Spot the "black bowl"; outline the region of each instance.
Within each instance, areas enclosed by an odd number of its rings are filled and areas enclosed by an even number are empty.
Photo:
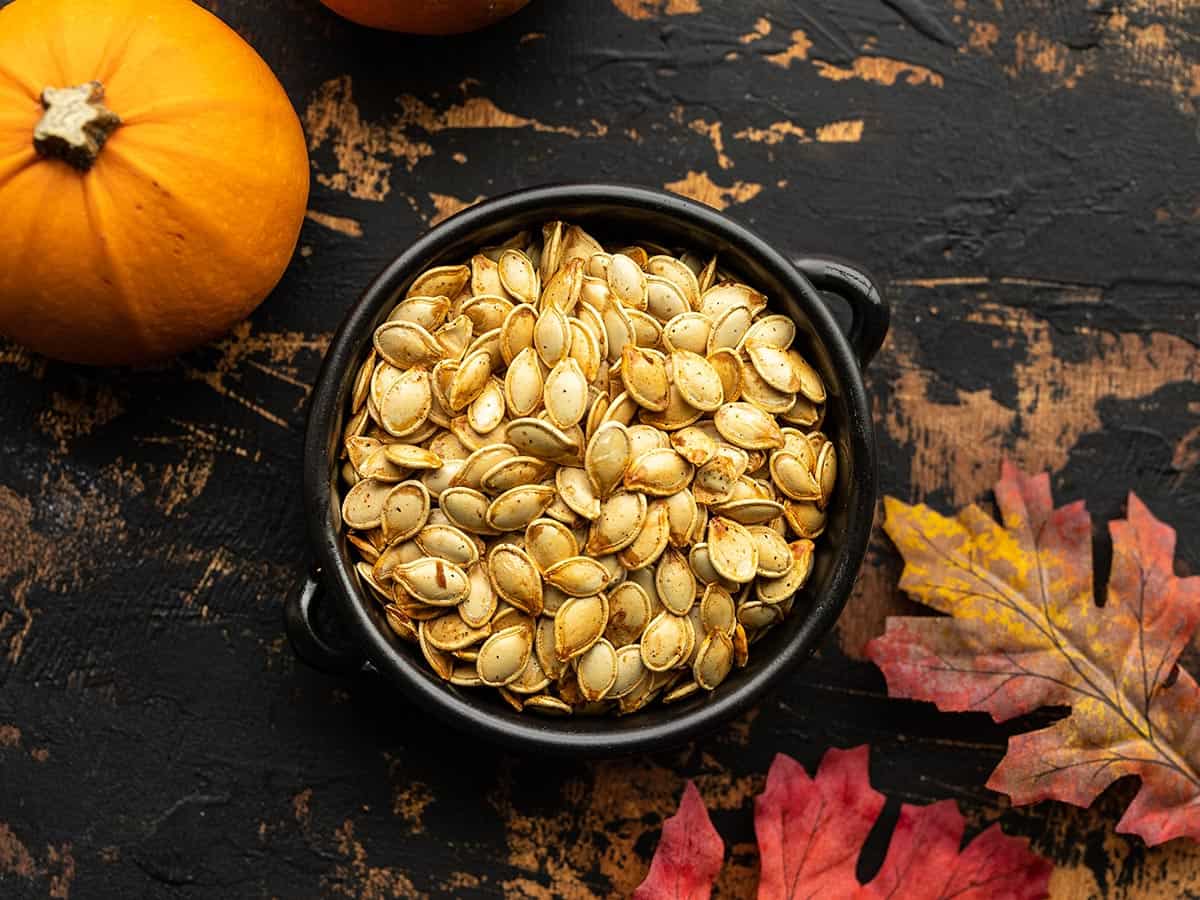
[[[316,571],[303,592],[286,604],[286,629],[300,658],[331,673],[373,669],[391,681],[421,707],[469,733],[522,750],[589,756],[610,756],[677,745],[748,708],[814,650],[841,613],[865,555],[876,502],[876,450],[870,411],[861,371],[883,341],[889,312],[870,278],[855,266],[826,258],[789,259],[748,229],[706,206],[655,190],[624,185],[580,184],[531,188],[483,202],[436,226],[389,265],[352,308],[332,341],[312,396],[305,445],[304,493]],[[341,529],[338,495],[338,453],[354,372],[371,345],[373,332],[418,273],[431,266],[467,260],[474,250],[553,217],[579,223],[600,238],[625,243],[643,239],[720,255],[722,267],[767,294],[774,310],[787,314],[797,323],[799,347],[823,377],[829,394],[824,429],[839,448],[838,482],[811,579],[796,601],[792,615],[755,645],[747,668],[734,671],[715,692],[668,706],[655,704],[627,717],[546,719],[513,711],[494,693],[453,687],[432,674],[416,649],[393,636],[377,603],[360,588]],[[818,290],[843,297],[852,313],[848,334],[842,332]],[[340,643],[329,636],[331,624],[342,634]]]

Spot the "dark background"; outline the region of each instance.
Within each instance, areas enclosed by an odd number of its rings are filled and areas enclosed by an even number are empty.
[[[1179,572],[1200,570],[1200,147],[1200,6],[1190,0],[812,0],[537,0],[518,17],[471,38],[432,40],[373,33],[341,21],[311,0],[209,0],[279,73],[310,133],[315,181],[299,253],[277,292],[226,340],[149,371],[91,371],[50,363],[0,343],[0,897],[222,897],[612,896],[636,886],[686,777],[696,780],[731,851],[719,896],[752,897],[755,865],[751,805],[773,753],[788,752],[811,769],[827,747],[872,744],[872,781],[896,803],[957,799],[973,833],[995,820],[1056,861],[1055,897],[1200,897],[1200,848],[1178,841],[1151,850],[1112,830],[1133,786],[1119,783],[1087,811],[1048,803],[1016,810],[982,786],[1011,734],[1047,717],[1006,725],[886,698],[882,678],[861,653],[888,613],[914,609],[896,594],[897,556],[880,536],[847,613],[814,659],[759,709],[721,733],[673,753],[595,764],[522,759],[475,743],[430,721],[376,680],[331,680],[297,665],[281,633],[280,604],[303,581],[304,533],[299,485],[305,400],[333,328],[371,276],[420,231],[475,198],[556,179],[615,179],[667,187],[724,208],[785,249],[836,252],[875,269],[894,305],[894,331],[870,373],[886,493],[946,510],[988,496],[1004,453],[1030,470],[1050,469],[1059,499],[1088,499],[1103,561],[1106,519],[1120,514],[1129,489],[1180,531]]]

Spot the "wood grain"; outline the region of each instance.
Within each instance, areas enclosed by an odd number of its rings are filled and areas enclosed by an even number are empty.
[[[1047,0],[848,0],[838,3],[619,0],[594,5],[541,1],[491,30],[461,39],[427,40],[370,32],[339,20],[312,0],[207,3],[253,43],[282,78],[308,130],[315,182],[300,250],[277,292],[227,339],[149,371],[90,371],[52,364],[0,344],[0,895],[7,897],[611,897],[635,886],[686,778],[695,778],[731,851],[718,896],[751,897],[755,864],[750,804],[776,751],[812,766],[827,747],[872,743],[872,780],[894,803],[957,799],[975,831],[996,820],[1056,860],[1055,897],[1200,897],[1200,849],[1178,842],[1150,850],[1112,831],[1130,786],[1117,784],[1089,811],[1048,804],[1015,810],[982,787],[1012,728],[885,698],[881,676],[859,657],[888,614],[913,609],[896,591],[897,557],[880,536],[847,612],[816,658],[755,712],[716,735],[672,753],[590,765],[519,758],[462,740],[371,679],[331,680],[297,665],[280,631],[280,603],[303,579],[305,548],[299,484],[305,402],[333,328],[374,273],[427,226],[482,198],[545,181],[607,178],[667,187],[725,210],[787,250],[838,253],[863,261],[882,278],[894,307],[894,331],[869,373],[886,492],[946,509],[986,497],[1003,455],[1052,473],[1058,498],[1086,498],[1098,523],[1118,513],[1130,488],[1180,531],[1180,568],[1200,572],[1200,312],[1199,6],[1187,0],[1070,4]]]

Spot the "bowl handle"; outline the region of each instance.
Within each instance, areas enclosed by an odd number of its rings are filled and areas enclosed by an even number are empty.
[[[813,284],[818,290],[837,294],[847,302],[852,312],[851,325],[847,336],[858,358],[861,368],[866,368],[884,341],[890,323],[890,307],[884,299],[874,279],[860,267],[835,257],[807,256],[793,259],[793,263]]]
[[[328,674],[339,675],[355,673],[364,669],[364,661],[361,654],[350,648],[340,649],[332,645],[321,634],[318,624],[318,610],[325,592],[318,572],[308,576],[300,592],[289,597],[284,604],[284,620],[285,628],[294,652],[302,661],[313,668]]]

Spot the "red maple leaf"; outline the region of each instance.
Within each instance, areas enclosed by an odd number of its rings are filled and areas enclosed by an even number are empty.
[[[698,790],[690,780],[686,785],[678,812],[664,822],[660,842],[647,877],[633,894],[634,900],[707,900],[722,865],[725,845],[713,826]]]
[[[1029,851],[1024,840],[1005,836],[997,824],[990,827],[959,852],[965,823],[954,802],[949,800],[922,807],[903,804],[883,866],[871,882],[860,886],[855,873],[858,855],[886,800],[869,785],[867,745],[845,751],[832,749],[826,752],[815,778],[810,778],[800,764],[786,755],[777,755],[768,774],[766,789],[756,800],[756,830],[762,862],[758,900],[797,900],[801,898],[890,898],[894,900],[935,900],[954,897],[958,900],[1030,900],[1046,896],[1052,865]]]
[[[798,900],[804,898],[923,900],[1033,900],[1046,897],[1052,864],[1029,851],[1026,841],[1004,835],[997,825],[991,826],[960,851],[965,822],[952,800],[921,807],[903,804],[883,866],[869,884],[859,884],[855,872],[858,855],[886,801],[869,783],[867,746],[845,751],[832,749],[826,753],[815,778],[810,778],[800,764],[786,755],[777,755],[769,770],[766,787],[755,803],[755,822],[761,860],[758,900]],[[678,814],[667,822],[649,874],[634,896],[636,900],[708,896],[720,868],[720,844],[694,787],[689,783]],[[715,841],[718,853],[697,854],[698,867],[687,873],[693,858],[688,849],[699,842],[683,840],[679,830],[691,828]],[[675,893],[673,885],[683,883],[691,893]]]
[[[885,529],[906,560],[900,586],[915,599],[949,616],[889,618],[886,634],[868,644],[868,655],[884,672],[891,695],[932,701],[945,711],[985,710],[998,722],[1047,706],[1070,706],[1070,714],[1049,727],[1010,738],[1007,754],[987,784],[1020,805],[1051,798],[1087,807],[1111,782],[1124,775],[1140,775],[1141,787],[1116,829],[1138,834],[1151,846],[1181,835],[1200,840],[1200,687],[1176,662],[1200,622],[1200,577],[1178,578],[1172,573],[1176,534],[1130,494],[1127,519],[1112,522],[1113,560],[1105,607],[1096,606],[1092,585],[1091,522],[1082,502],[1054,509],[1047,474],[1030,478],[1006,463],[996,493],[1002,524],[972,505],[953,519],[888,498]]]

